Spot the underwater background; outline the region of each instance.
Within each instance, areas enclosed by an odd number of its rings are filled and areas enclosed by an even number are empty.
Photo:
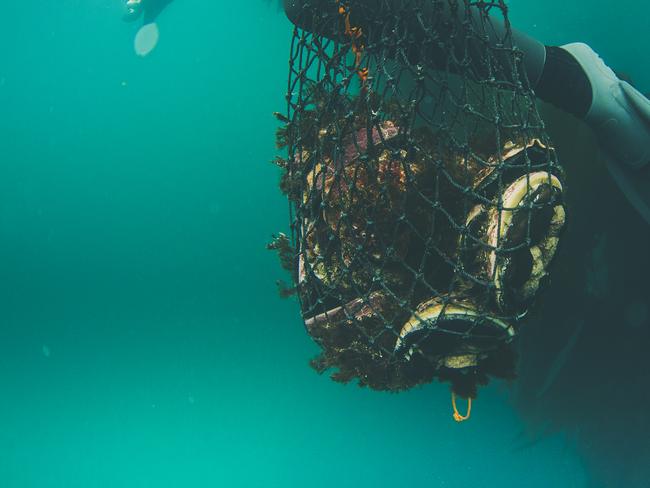
[[[318,349],[304,331],[296,301],[280,299],[274,281],[284,277],[276,255],[264,249],[274,233],[288,230],[288,204],[278,188],[273,111],[284,111],[291,26],[274,1],[177,0],[158,19],[161,36],[158,46],[146,59],[135,55],[132,42],[138,25],[123,23],[120,0],[70,0],[30,2],[0,2],[0,487],[108,487],[223,486],[234,487],[562,487],[650,486],[648,363],[645,345],[649,343],[648,285],[650,234],[609,178],[588,131],[578,122],[547,108],[549,128],[565,166],[573,205],[567,241],[556,265],[558,276],[521,338],[520,378],[512,384],[495,383],[479,392],[470,421],[460,425],[452,421],[448,385],[433,384],[397,395],[334,383],[307,366]],[[510,1],[512,23],[548,44],[587,41],[614,67],[627,73],[642,91],[650,91],[650,71],[644,50],[650,23],[642,1]]]

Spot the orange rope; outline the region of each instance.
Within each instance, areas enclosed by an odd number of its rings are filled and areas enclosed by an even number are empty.
[[[352,51],[355,55],[355,68],[361,81],[364,86],[369,74],[368,68],[360,68],[363,51],[365,47],[359,40],[363,33],[362,29],[358,27],[352,27],[350,21],[350,12],[347,6],[339,5],[338,13],[344,17],[345,29],[345,34],[351,38],[351,47]],[[335,1],[340,4],[340,0]]]
[[[456,395],[452,390],[452,396],[453,416],[454,420],[459,423],[465,421],[469,419],[471,414],[472,398],[468,398],[468,405],[467,412],[464,416],[460,414],[457,408],[456,401]]]

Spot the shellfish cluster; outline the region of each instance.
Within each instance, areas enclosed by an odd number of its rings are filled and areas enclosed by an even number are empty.
[[[315,97],[311,110],[305,110],[298,119],[282,119],[286,124],[279,133],[279,147],[290,141],[294,150],[289,160],[279,160],[284,172],[281,184],[295,211],[293,230],[295,245],[292,272],[308,332],[324,349],[312,365],[319,371],[336,368],[334,379],[345,382],[357,378],[360,384],[379,389],[398,390],[470,370],[477,375],[475,383],[487,382],[486,374],[507,376],[513,368],[513,355],[503,351],[516,333],[516,321],[526,313],[547,275],[566,219],[561,171],[551,164],[553,149],[539,139],[512,137],[491,153],[469,146],[463,151],[446,147],[432,130],[402,123],[399,112],[391,113],[390,106],[374,111],[371,100],[360,97],[350,104],[353,116],[339,118]]]

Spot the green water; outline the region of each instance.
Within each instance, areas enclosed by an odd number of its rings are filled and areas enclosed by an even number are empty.
[[[447,386],[435,384],[394,396],[336,384],[307,367],[317,349],[303,330],[296,302],[278,299],[274,282],[282,274],[276,256],[264,249],[272,233],[288,229],[287,203],[277,188],[278,172],[269,162],[275,154],[273,110],[284,110],[290,25],[273,4],[260,1],[178,0],[160,18],[161,43],[147,59],[133,53],[135,25],[122,23],[119,0],[71,0],[28,2],[0,0],[0,487],[397,487],[582,487],[589,477],[573,433],[557,428],[537,442],[528,443],[526,422],[511,400],[509,386],[496,384],[482,391],[470,422],[458,426],[452,421]],[[587,40],[621,63],[639,83],[650,87],[650,71],[631,62],[643,53],[642,37],[650,22],[630,10],[642,2],[531,2],[512,0],[512,20],[547,43]]]

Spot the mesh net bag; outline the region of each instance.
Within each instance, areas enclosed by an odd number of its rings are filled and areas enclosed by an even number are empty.
[[[274,161],[283,169],[280,186],[290,202],[291,236],[280,235],[270,247],[279,250],[284,267],[290,271],[307,331],[323,351],[311,364],[318,372],[333,370],[334,381],[351,381],[380,390],[402,390],[437,379],[451,382],[453,391],[464,397],[475,397],[478,385],[487,384],[489,377],[512,378],[516,368],[511,342],[546,277],[565,222],[563,174],[541,120],[519,51],[513,44],[504,1],[400,0],[349,1],[305,0],[291,44],[286,114],[276,114],[283,124],[277,135],[278,146],[288,152]]]

